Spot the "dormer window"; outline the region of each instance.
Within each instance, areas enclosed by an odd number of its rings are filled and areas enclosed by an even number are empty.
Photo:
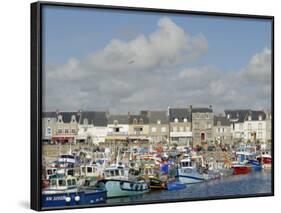
[[[248,119],[250,122],[252,119],[252,118],[249,114]]]
[[[161,120],[157,120],[157,124],[161,124]]]
[[[62,123],[62,116],[60,114],[58,117],[58,122],[61,123]]]
[[[217,121],[217,126],[221,126],[221,121]]]
[[[85,118],[83,122],[84,122],[84,125],[87,125],[88,123],[88,119]]]
[[[137,124],[137,119],[135,117],[133,120],[133,124]]]
[[[115,126],[118,125],[118,120],[114,120],[113,123]]]
[[[227,118],[230,119],[230,114],[227,114]]]
[[[187,123],[187,118],[183,118],[183,122]]]
[[[177,123],[178,123],[178,118],[174,118],[174,122]]]
[[[72,123],[76,122],[75,115],[72,115],[71,120]]]
[[[259,119],[261,122],[262,119],[262,115],[259,115]]]
[[[139,124],[143,124],[143,119],[141,117],[139,120]]]

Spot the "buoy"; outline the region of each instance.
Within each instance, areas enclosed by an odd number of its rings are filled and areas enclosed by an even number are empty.
[[[66,202],[70,202],[71,201],[71,197],[69,196],[68,195],[65,199]]]
[[[76,195],[78,196],[75,196],[75,201],[78,202],[80,201],[80,196]]]

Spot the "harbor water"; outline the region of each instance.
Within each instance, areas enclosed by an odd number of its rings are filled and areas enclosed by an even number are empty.
[[[109,199],[107,201],[108,204],[116,204],[140,202],[159,201],[163,201],[167,200],[167,202],[172,199],[188,199],[205,198],[209,198],[225,196],[236,196],[251,195],[256,194],[271,193],[272,186],[271,171],[270,169],[258,172],[254,172],[244,175],[234,175],[218,179],[200,183],[192,184],[187,185],[187,188],[180,190],[170,191],[164,190],[154,191],[141,195],[133,197],[129,197]]]

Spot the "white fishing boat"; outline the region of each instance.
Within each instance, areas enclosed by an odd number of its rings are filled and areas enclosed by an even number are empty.
[[[206,174],[202,173],[204,172],[199,171],[198,164],[196,161],[189,156],[185,156],[187,157],[183,159],[180,161],[180,164],[177,170],[177,175],[176,175],[181,183],[191,184],[195,183],[202,182],[206,179],[208,179]]]

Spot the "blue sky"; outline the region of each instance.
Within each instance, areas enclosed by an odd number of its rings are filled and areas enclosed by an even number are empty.
[[[159,18],[164,16],[168,16],[177,24],[192,35],[202,33],[207,39],[209,46],[208,53],[199,61],[194,62],[195,65],[212,64],[224,70],[234,70],[242,67],[246,65],[251,56],[266,47],[271,47],[271,22],[266,20],[235,18],[216,17],[192,15],[176,15],[161,13],[139,12],[135,11],[131,12],[94,9],[58,7],[46,6],[44,12],[45,49],[45,59],[47,64],[57,64],[64,63],[71,57],[82,58],[95,51],[102,48],[113,38],[118,38],[122,40],[127,40],[131,37],[122,35],[120,31],[128,29],[132,31],[132,35],[141,33],[147,34],[153,31]]]
[[[162,109],[169,106],[181,107],[190,104],[201,106],[213,105],[220,112],[227,108],[241,108],[268,109],[271,105],[270,91],[271,77],[271,24],[270,20],[190,15],[178,15],[163,13],[112,10],[102,9],[44,6],[43,13],[43,58],[45,67],[44,102],[47,110],[107,109],[118,112],[137,111],[141,109]]]

